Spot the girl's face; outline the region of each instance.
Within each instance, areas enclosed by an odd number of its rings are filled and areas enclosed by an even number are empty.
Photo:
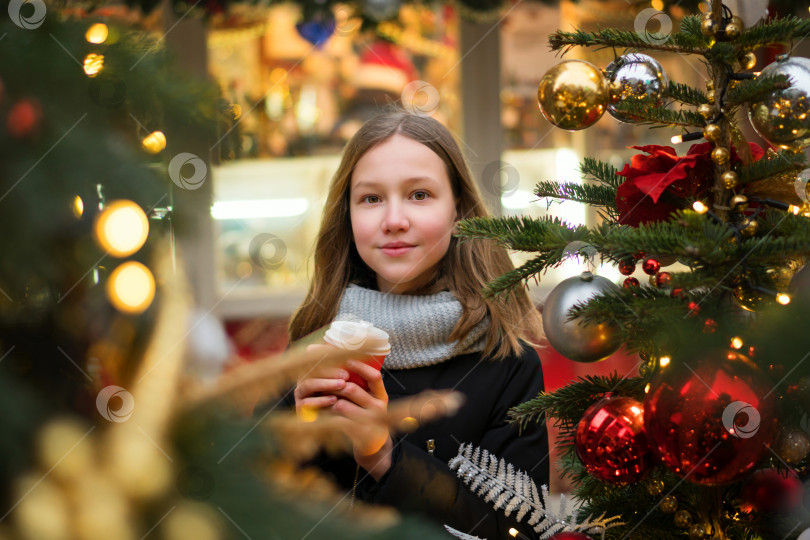
[[[356,164],[350,183],[350,215],[354,241],[360,257],[376,274],[379,291],[399,294],[414,291],[427,284],[434,275],[449,246],[457,217],[456,203],[444,162],[426,146],[400,134],[396,134],[365,153]]]

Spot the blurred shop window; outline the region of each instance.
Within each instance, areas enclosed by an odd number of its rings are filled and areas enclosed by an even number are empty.
[[[403,6],[393,20],[376,23],[366,30],[347,5],[334,6],[335,30],[320,46],[311,42],[322,29],[315,25],[299,33],[302,16],[296,4],[280,4],[265,8],[238,9],[208,32],[209,70],[239,114],[240,151],[236,159],[215,167],[213,216],[217,225],[216,247],[219,294],[223,297],[222,312],[226,318],[290,314],[303,299],[310,274],[310,254],[316,235],[328,184],[336,169],[343,146],[365,120],[401,101],[405,89],[426,88],[438,97],[431,114],[455,132],[460,132],[458,17],[450,6]],[[423,89],[413,97],[417,107],[426,93]]]

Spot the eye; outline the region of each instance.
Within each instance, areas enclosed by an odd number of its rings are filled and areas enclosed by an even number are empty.
[[[361,200],[363,202],[369,202],[373,204],[375,202],[368,199],[375,199],[379,198],[375,195],[366,195],[368,196],[364,196]]]
[[[418,191],[413,194],[417,197],[417,200],[424,200],[430,195],[425,191]],[[417,196],[421,194],[425,196],[422,198],[420,198]]]

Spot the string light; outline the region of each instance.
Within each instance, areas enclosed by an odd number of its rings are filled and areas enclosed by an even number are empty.
[[[790,303],[791,299],[790,295],[787,293],[778,293],[776,297],[777,302],[782,305],[786,305]]]
[[[708,211],[708,207],[701,201],[698,200],[693,203],[693,208],[697,213],[702,214],[706,213]]]
[[[89,27],[85,35],[86,40],[90,43],[97,44],[102,44],[107,40],[109,33],[108,27],[102,23],[96,23]]]
[[[76,195],[73,200],[72,208],[75,218],[81,218],[83,214],[84,206],[83,202],[80,196]]]
[[[104,59],[103,55],[93,53],[89,53],[85,58],[83,64],[83,69],[86,74],[90,77],[94,77],[103,69]]]
[[[731,346],[735,349],[740,349],[743,345],[743,340],[738,336],[736,336],[731,339]]]
[[[664,356],[659,359],[659,363],[662,368],[665,367],[670,364],[671,360],[671,358],[667,356]]]
[[[101,247],[115,257],[126,257],[136,252],[146,241],[149,231],[148,219],[142,209],[134,202],[127,200],[117,200],[105,206],[104,210],[99,214],[94,228],[95,238]]]
[[[651,386],[650,382],[649,384],[648,382],[647,385],[645,387],[644,392],[645,394],[649,393]]]
[[[794,205],[789,205],[788,210],[790,212],[795,215],[799,215],[801,211],[801,207]]]
[[[146,266],[136,261],[129,261],[120,265],[111,273],[106,289],[108,298],[115,308],[122,312],[130,314],[139,314],[146,310],[152,302],[155,292],[155,283],[153,275]]]
[[[703,138],[703,134],[700,130],[695,132],[692,132],[673,136],[671,139],[672,144],[679,144],[685,141],[690,141],[697,140]]]
[[[162,151],[166,146],[166,138],[163,132],[159,131],[154,131],[142,140],[142,146],[149,154],[156,154]]]

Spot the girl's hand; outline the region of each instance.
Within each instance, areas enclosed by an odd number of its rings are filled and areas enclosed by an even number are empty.
[[[298,383],[294,391],[296,413],[300,416],[302,408],[321,409],[329,407],[335,404],[338,398],[334,393],[344,389],[350,374],[344,369],[333,367],[318,367],[306,374]],[[307,351],[321,347],[328,347],[325,345],[308,345]]]
[[[361,376],[367,381],[370,390],[366,391],[354,383],[348,381],[342,389],[333,392],[340,398],[332,406],[332,410],[339,414],[343,430],[352,442],[354,457],[358,464],[378,480],[390,469],[393,446],[393,442],[390,436],[387,419],[388,396],[383,383],[380,371],[360,361],[350,359],[347,363],[347,368]]]

